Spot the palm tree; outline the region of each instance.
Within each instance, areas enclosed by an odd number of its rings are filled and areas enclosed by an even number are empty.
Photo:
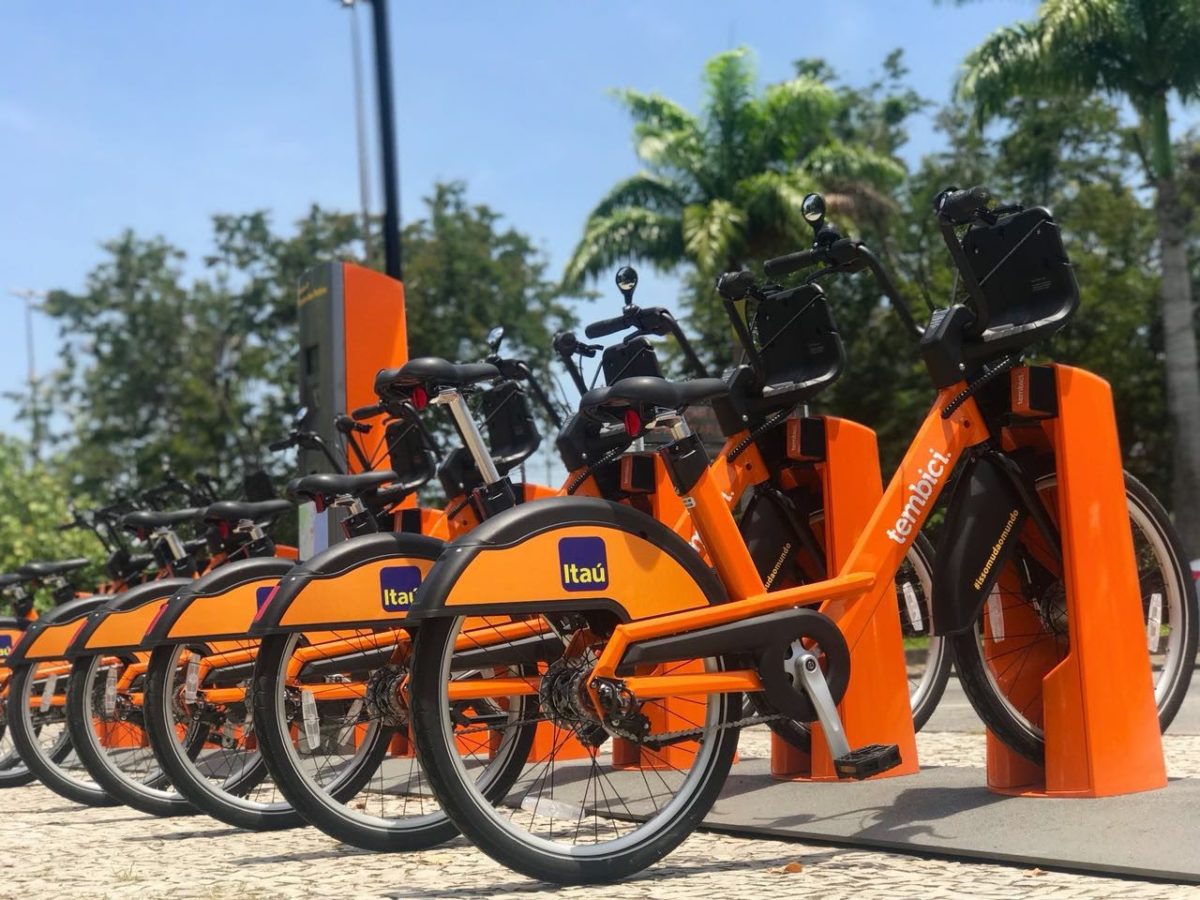
[[[1145,171],[1155,190],[1162,273],[1161,300],[1168,406],[1174,430],[1172,496],[1177,526],[1191,555],[1200,555],[1200,373],[1191,286],[1186,253],[1188,213],[1181,202],[1171,139],[1168,101],[1173,91],[1184,103],[1200,95],[1200,0],[1043,0],[1035,19],[996,31],[967,57],[959,84],[960,95],[972,101],[981,123],[1001,112],[1011,99],[1028,94],[1086,95],[1098,91],[1128,99],[1139,116]]]
[[[811,233],[799,214],[800,202],[809,190],[823,189],[832,210],[852,211],[887,206],[886,189],[900,182],[905,172],[893,157],[838,141],[833,128],[842,104],[837,92],[812,75],[804,74],[756,93],[756,72],[748,51],[740,49],[720,53],[705,65],[705,100],[699,116],[660,95],[624,90],[616,94],[633,117],[636,153],[647,168],[615,185],[589,214],[583,235],[565,269],[564,288],[575,290],[588,280],[632,259],[668,272],[688,264],[693,327],[701,334],[700,349],[717,358],[728,357],[728,332],[715,323],[721,312],[711,298],[713,279],[719,274],[809,242]]]

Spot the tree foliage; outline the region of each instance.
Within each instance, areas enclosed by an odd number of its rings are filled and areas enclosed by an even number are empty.
[[[281,433],[298,400],[296,285],[303,271],[324,259],[359,261],[360,227],[356,216],[313,206],[290,233],[279,233],[266,210],[213,217],[213,252],[197,262],[162,237],[146,238],[127,231],[104,246],[107,258],[88,275],[83,291],[53,291],[45,308],[58,321],[63,344],[55,394],[57,409],[67,414],[69,423],[54,445],[83,490],[98,495],[151,480],[165,456],[184,477],[200,468],[231,485],[246,471],[264,464],[286,474],[291,461],[270,459],[263,448]],[[545,276],[546,262],[529,239],[486,206],[469,204],[463,183],[438,184],[426,201],[426,215],[405,227],[407,320],[410,352],[469,359],[483,355],[485,334],[497,323],[508,328],[510,352],[525,352],[543,372],[549,363],[551,331],[569,318],[556,284]]]
[[[646,168],[614,185],[592,210],[564,273],[564,284],[572,289],[628,260],[641,260],[667,272],[685,266],[691,290],[684,300],[702,355],[718,366],[730,360],[730,334],[711,305],[711,284],[717,275],[792,249],[806,241],[810,231],[798,212],[803,196],[817,185],[826,191],[832,206],[861,214],[887,206],[887,192],[898,185],[905,172],[885,141],[847,140],[860,124],[846,110],[853,97],[836,90],[821,71],[801,66],[794,78],[759,90],[753,60],[745,48],[721,53],[709,60],[703,73],[705,97],[700,113],[693,113],[661,95],[622,89],[615,95],[633,118],[635,152]]]
[[[61,471],[51,466],[27,463],[27,448],[13,438],[0,435],[0,495],[6,499],[0,510],[0,572],[10,572],[31,561],[64,559],[79,556],[87,556],[99,562],[103,550],[99,542],[91,533],[76,530],[61,532],[56,527],[66,520],[68,501],[75,499],[87,504],[67,483]],[[81,577],[81,585],[87,579],[86,571]],[[99,574],[99,566],[94,569],[91,574]]]
[[[1133,135],[1145,173],[1155,189],[1156,235],[1159,243],[1160,297],[1169,422],[1173,437],[1171,473],[1177,527],[1191,552],[1200,552],[1200,408],[1200,356],[1194,323],[1195,311],[1187,253],[1187,234],[1193,215],[1184,202],[1176,170],[1168,104],[1173,94],[1185,103],[1200,97],[1200,0],[1043,0],[1034,19],[997,30],[966,58],[958,87],[959,95],[969,100],[979,123],[1001,114],[1016,98],[1041,97],[1079,101],[1097,93],[1129,101],[1137,112],[1140,127]]]

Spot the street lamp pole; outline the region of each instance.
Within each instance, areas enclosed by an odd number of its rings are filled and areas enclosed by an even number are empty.
[[[47,295],[45,291],[26,289],[11,289],[10,294],[24,301],[27,362],[27,382],[29,390],[29,411],[31,426],[30,445],[32,462],[36,464],[40,459],[40,445],[42,437],[41,420],[37,385],[33,328],[33,312],[37,305],[36,300],[44,300]]]
[[[398,280],[402,279],[397,151],[396,147],[387,6],[387,0],[371,0],[375,52],[374,56],[384,199],[384,232],[385,270],[387,275]]]

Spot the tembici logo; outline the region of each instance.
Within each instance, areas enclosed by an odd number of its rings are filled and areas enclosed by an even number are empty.
[[[416,565],[383,567],[380,571],[381,605],[385,612],[402,612],[407,610],[415,599],[416,592],[421,582],[421,571]]]
[[[892,528],[886,531],[887,537],[898,544],[905,544],[918,524],[921,515],[933,494],[937,485],[946,472],[946,467],[950,462],[950,457],[930,448],[930,458],[924,468],[919,468],[916,473],[916,481],[908,485],[907,500]]]
[[[603,539],[598,537],[561,538],[558,545],[559,564],[562,586],[569,591],[593,591],[607,588],[609,580],[605,543]]]

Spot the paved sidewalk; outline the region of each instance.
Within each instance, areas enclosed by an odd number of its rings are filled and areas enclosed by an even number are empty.
[[[663,863],[618,887],[565,889],[552,892],[495,864],[462,841],[420,854],[386,856],[351,850],[311,829],[261,834],[242,832],[201,817],[157,819],[123,808],[91,809],[76,807],[39,786],[3,790],[4,814],[0,819],[0,898],[232,898],[355,897],[378,898],[439,897],[457,898],[518,897],[553,893],[556,898],[676,898],[680,900],[815,896],[858,900],[961,897],[1008,898],[1200,898],[1200,888],[1059,873],[988,864],[970,864],[876,852],[697,833]],[[935,733],[918,736],[924,764],[982,765],[983,735]],[[1172,776],[1200,776],[1200,736],[1167,736],[1168,765]],[[762,728],[744,733],[741,751],[745,756],[762,755],[770,742]]]

